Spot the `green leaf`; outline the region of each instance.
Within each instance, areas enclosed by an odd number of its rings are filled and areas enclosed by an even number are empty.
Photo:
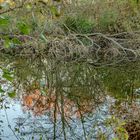
[[[0,27],[3,27],[1,26],[6,27],[9,25],[10,21],[8,17],[6,17],[0,16]]]
[[[120,140],[118,138],[114,138],[111,140]]]
[[[13,81],[13,77],[8,73],[4,73],[3,75],[3,79],[4,78],[9,81],[11,81],[9,82]]]
[[[15,131],[19,133],[19,128],[15,128]]]
[[[16,94],[15,92],[11,92],[7,94],[9,95],[8,96],[11,98],[15,98]]]
[[[5,92],[2,88],[0,84],[0,92],[3,93]]]
[[[46,42],[44,43],[48,43],[48,41],[44,35],[42,34],[44,33],[41,33],[40,38]]]
[[[29,25],[23,22],[19,22],[17,25],[17,27],[22,34],[30,34],[31,29]]]
[[[17,38],[9,39],[9,37],[5,37],[4,46],[6,48],[11,48],[16,46],[14,45],[18,45],[21,44],[21,41],[18,39]]]
[[[21,44],[21,41],[19,39],[15,38],[13,38],[12,41],[14,44]]]
[[[6,48],[10,48],[11,42],[12,41],[8,38],[6,38],[4,42],[4,47]]]
[[[58,14],[57,7],[53,6],[52,7],[51,5],[50,10],[53,15],[57,15]]]
[[[43,140],[41,135],[39,140]]]

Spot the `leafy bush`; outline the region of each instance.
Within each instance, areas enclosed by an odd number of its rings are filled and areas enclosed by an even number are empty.
[[[91,33],[92,32],[95,25],[94,24],[94,23],[87,19],[83,17],[77,17],[79,16],[75,17],[67,17],[64,22],[65,26],[71,31],[79,33]]]
[[[115,24],[117,20],[117,15],[118,17],[117,13],[116,13],[112,11],[106,10],[106,12],[105,10],[101,16],[100,15],[99,23],[98,23],[101,29],[102,28],[103,30],[107,30],[110,28],[108,27],[112,27],[114,24],[115,26]]]

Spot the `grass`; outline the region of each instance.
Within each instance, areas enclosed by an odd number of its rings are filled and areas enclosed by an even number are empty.
[[[72,5],[71,8],[67,8],[66,13],[66,17],[70,15],[72,17],[76,18],[76,16],[85,18],[87,21],[89,20],[94,23],[94,31],[98,32],[111,33],[118,32],[131,31],[140,29],[140,11],[139,13],[140,4],[137,4],[135,0],[115,0],[111,2],[107,2],[107,0],[102,0],[96,1],[93,3],[89,1],[89,2],[84,1],[84,2],[78,5],[79,6]]]

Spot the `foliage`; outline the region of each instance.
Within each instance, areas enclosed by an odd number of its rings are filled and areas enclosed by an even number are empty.
[[[9,32],[14,32],[16,33],[18,31],[23,34],[30,34],[34,35],[35,32],[39,31],[44,30],[44,25],[46,25],[47,21],[52,20],[54,23],[57,18],[55,17],[59,17],[57,21],[61,24],[65,23],[67,27],[71,30],[75,32],[84,33],[90,33],[95,31],[106,32],[113,32],[130,31],[134,30],[139,29],[139,27],[140,15],[138,10],[139,8],[139,3],[138,3],[134,0],[125,1],[119,0],[108,2],[105,0],[92,2],[91,0],[87,1],[82,1],[78,0],[77,5],[74,1],[69,5],[65,5],[66,1],[57,1],[53,2],[53,0],[40,0],[21,1],[21,2],[9,0],[7,1],[1,1],[2,11],[1,9],[0,25],[7,27]],[[8,20],[11,19],[11,22]],[[5,29],[2,30],[5,31]]]
[[[139,71],[129,71],[129,68],[125,67],[126,69],[120,73],[120,69],[103,69],[102,73],[93,70],[92,66],[102,66],[134,60],[140,56],[140,31],[140,4],[138,0],[87,0],[17,0],[0,0],[0,52],[18,56],[26,56],[29,61],[24,61],[23,57],[19,58],[15,56],[16,62],[12,65],[15,67],[16,73],[15,77],[19,87],[27,88],[28,94],[32,92],[37,88],[44,89],[40,93],[40,98],[30,100],[34,105],[32,106],[44,109],[44,98],[48,104],[50,100],[44,97],[52,87],[57,89],[49,93],[54,92],[61,102],[60,112],[56,109],[59,104],[55,105],[55,109],[63,114],[62,119],[70,116],[66,113],[72,113],[69,103],[78,107],[78,111],[77,116],[80,117],[84,130],[85,119],[83,119],[87,112],[91,115],[93,110],[96,110],[96,107],[104,102],[105,98],[103,95],[104,91],[104,87],[113,97],[126,98],[131,94],[133,99],[133,93],[140,85]],[[1,66],[0,69],[2,73],[0,81],[0,108],[4,108],[3,103],[5,101],[5,97],[16,98],[16,90],[5,90],[2,83],[3,82],[12,86],[14,80],[13,77],[13,73],[7,67]],[[114,140],[128,139],[128,134],[124,126],[124,122],[116,117],[112,117],[104,121],[106,128],[114,128],[110,130],[114,135]],[[49,56],[52,58],[58,58],[57,63],[61,63],[61,60],[77,62],[75,68],[69,69],[70,63],[64,68],[62,64],[62,71],[56,63],[49,66],[49,62],[43,59]],[[98,134],[99,139],[103,140],[108,139],[108,134],[100,130]],[[81,68],[80,66],[81,62],[86,62],[91,65],[91,67]],[[41,84],[41,78],[47,81],[46,90]],[[32,84],[33,81],[37,81],[40,85]],[[35,61],[30,60],[31,56]],[[59,96],[56,94],[58,89]],[[43,139],[42,135],[39,140]],[[25,68],[22,64],[26,64]],[[47,74],[46,78],[43,74]],[[63,92],[65,96],[62,98]],[[120,104],[119,100],[116,104]],[[66,109],[71,111],[66,112]],[[66,101],[73,101],[67,103]],[[54,110],[50,108],[52,112]],[[18,129],[14,131],[19,131]],[[56,112],[54,114],[55,117]]]
[[[12,86],[13,78],[13,73],[8,70],[9,69],[1,68],[0,66],[0,71],[1,69],[0,74],[2,73],[2,79],[0,79],[0,84],[1,82],[2,80],[3,82],[8,84]],[[3,98],[5,95],[11,98],[13,98],[17,95],[16,94],[15,92],[10,90],[10,89],[7,90],[3,89],[2,83],[0,86],[0,100],[4,101]]]
[[[113,116],[110,118],[106,119],[105,123],[107,127],[110,127],[111,126],[113,130],[116,135],[113,139],[114,140],[128,140],[129,136],[128,137],[128,132],[126,131],[124,127],[125,124],[126,123],[117,118]]]
[[[117,21],[118,13],[113,12],[115,11],[109,10],[111,11],[107,10],[105,11],[104,11],[99,20],[99,27],[103,30],[107,30],[105,31],[110,30],[110,31],[115,27],[112,27],[116,25],[115,24]]]
[[[111,68],[108,69],[108,68],[103,69],[102,73],[104,73],[102,77],[102,79],[107,91],[111,93],[109,94],[118,99],[124,99],[128,98],[128,96],[133,98],[134,95],[137,88],[139,88],[140,84],[139,85],[140,79],[139,74],[139,70],[135,70],[138,69],[135,63],[132,64],[126,64],[125,67]],[[132,71],[132,67],[134,68]],[[120,72],[121,70],[121,74]]]
[[[80,17],[76,16],[78,17],[74,17],[70,16],[72,17],[66,17],[65,21],[64,22],[64,26],[65,26],[71,31],[78,33],[86,33],[84,34],[88,33],[92,33],[93,32],[94,24],[95,23],[93,23],[87,19],[83,17]]]
[[[30,34],[31,27],[27,24],[29,23],[20,22],[18,24],[17,22],[17,27],[18,29],[21,34],[26,34],[26,35]]]

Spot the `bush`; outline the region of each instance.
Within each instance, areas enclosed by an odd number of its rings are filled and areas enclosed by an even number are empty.
[[[99,20],[99,24],[98,22],[100,28],[103,30],[109,30],[111,27],[114,28],[113,26],[114,26],[117,20],[117,16],[118,17],[117,13],[116,13],[112,11],[107,10],[105,11],[104,11],[103,15],[102,13]]]
[[[67,17],[64,21],[64,25],[71,31],[78,33],[84,33],[84,34],[93,32],[94,24],[94,23],[87,19],[83,17]]]

